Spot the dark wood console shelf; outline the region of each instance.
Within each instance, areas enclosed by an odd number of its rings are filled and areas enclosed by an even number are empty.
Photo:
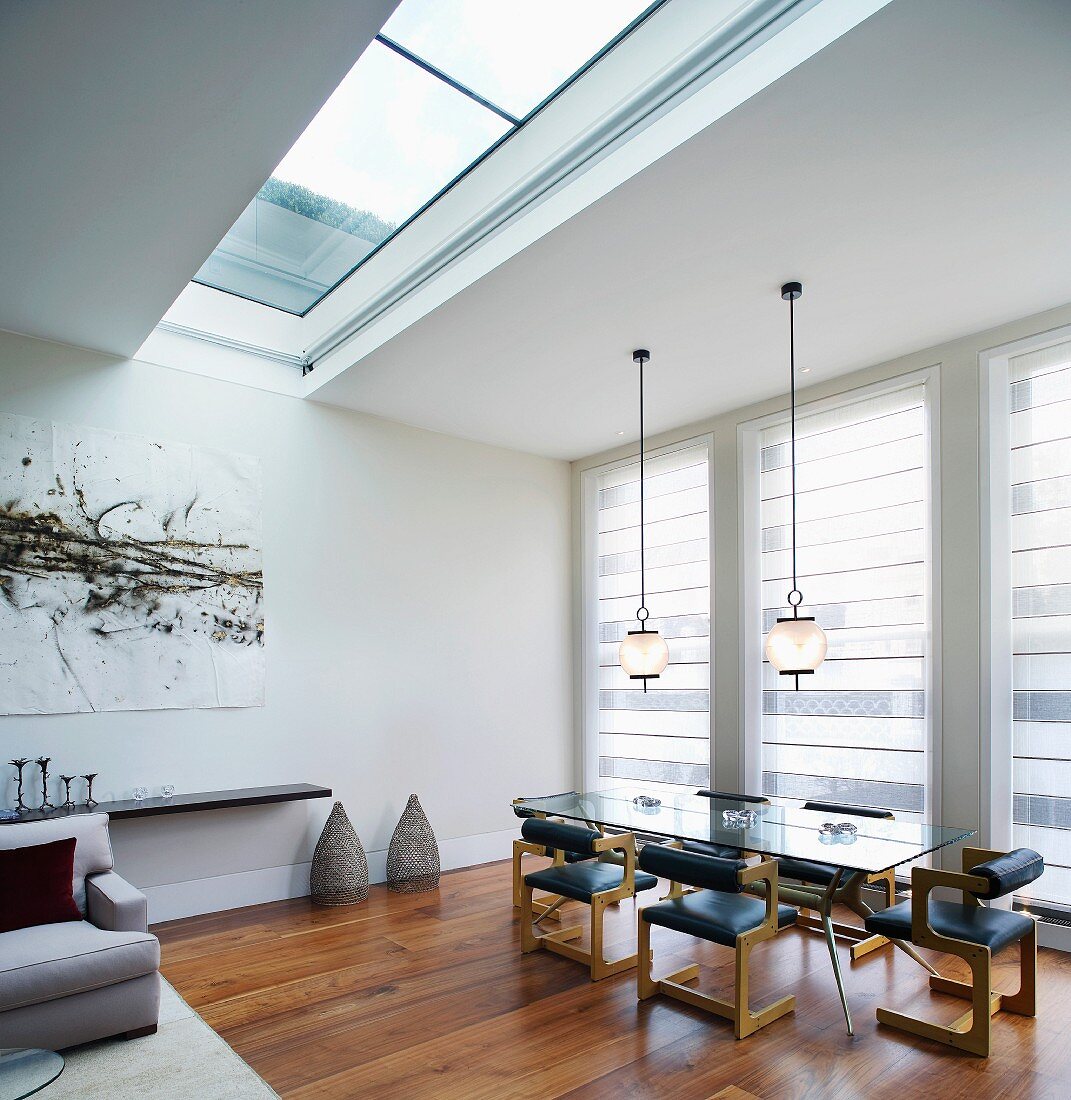
[[[48,820],[90,813],[107,813],[112,819],[126,819],[218,809],[262,805],[333,796],[330,788],[304,783],[209,792],[176,794],[170,798],[156,797],[136,801],[130,800],[103,802],[91,807],[79,805],[69,809],[59,808],[47,811],[34,809],[25,812],[16,819],[1,824]]]

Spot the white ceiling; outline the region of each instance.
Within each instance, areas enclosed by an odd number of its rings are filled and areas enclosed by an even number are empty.
[[[121,0],[13,2],[0,3],[0,289],[0,328],[123,355],[134,353],[397,5],[397,0],[256,0]]]
[[[576,458],[635,438],[635,375],[629,354],[636,345],[650,347],[649,424],[653,433],[776,395],[785,389],[787,318],[778,285],[796,277],[806,286],[796,317],[800,358],[813,382],[1071,301],[1071,140],[1065,114],[1071,93],[1071,3],[1059,0],[898,0],[744,105],[470,287],[318,391],[315,398],[448,433],[557,457]]]

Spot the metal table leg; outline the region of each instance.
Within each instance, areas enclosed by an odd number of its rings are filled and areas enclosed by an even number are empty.
[[[831,919],[831,914],[834,897],[837,891],[843,869],[838,868],[831,882],[821,894],[819,913],[825,934],[834,973],[843,1009],[849,1036],[854,1034],[851,1016],[846,997],[842,972],[836,948],[836,944]]]
[[[804,884],[793,884],[779,885],[779,899],[816,913],[819,920],[809,927],[820,926],[825,936],[849,1035],[854,1035],[850,1011],[848,1007],[842,971],[836,949],[835,928],[831,918],[832,908],[838,894],[843,869],[838,868],[831,882],[825,888]]]

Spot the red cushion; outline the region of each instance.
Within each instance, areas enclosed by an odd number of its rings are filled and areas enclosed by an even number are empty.
[[[31,926],[82,920],[82,916],[73,898],[73,871],[76,839],[68,838],[48,843],[0,851],[0,933]]]

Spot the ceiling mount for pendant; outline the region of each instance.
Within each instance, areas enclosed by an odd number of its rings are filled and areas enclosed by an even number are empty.
[[[667,665],[669,658],[668,646],[657,630],[648,630],[646,624],[650,614],[645,602],[645,496],[644,473],[645,454],[644,443],[644,367],[651,357],[648,349],[637,349],[632,354],[633,362],[639,366],[639,391],[640,465],[639,488],[640,520],[640,604],[635,615],[640,628],[628,632],[619,649],[619,663],[632,680],[641,680],[646,693],[648,680],[658,678]]]
[[[793,281],[781,285],[781,298],[789,302],[790,357],[790,456],[791,478],[791,545],[792,587],[786,599],[792,610],[792,616],[780,617],[768,634],[765,650],[767,657],[781,676],[794,676],[796,690],[799,690],[799,676],[813,673],[826,657],[827,638],[813,616],[799,616],[798,610],[803,601],[797,578],[797,548],[796,433],[794,303],[801,297],[803,290],[801,282]]]

